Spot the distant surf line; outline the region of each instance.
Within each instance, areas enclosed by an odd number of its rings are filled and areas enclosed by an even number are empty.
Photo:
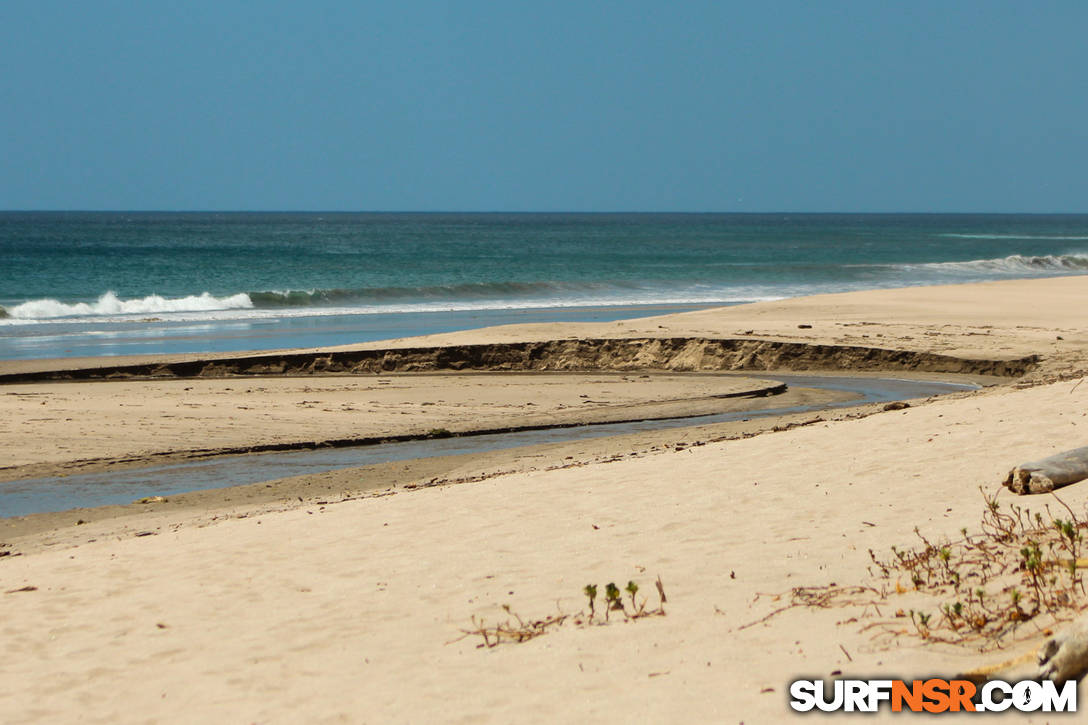
[[[1088,273],[1088,252],[1044,255],[1019,255],[963,261],[847,264],[843,268],[884,272],[884,277],[863,282],[855,280],[808,282],[799,279],[748,283],[687,281],[682,283],[566,282],[487,282],[415,287],[397,287],[263,290],[216,295],[208,291],[171,297],[156,294],[125,299],[109,290],[92,301],[62,301],[51,297],[29,300],[0,308],[0,325],[64,322],[147,322],[146,316],[165,315],[176,321],[212,320],[428,312],[456,312],[503,309],[535,309],[666,304],[735,304],[838,291],[920,285],[945,281],[961,281]]]

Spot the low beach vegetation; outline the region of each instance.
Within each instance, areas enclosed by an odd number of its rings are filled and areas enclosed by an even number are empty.
[[[458,641],[470,636],[478,636],[482,640],[476,648],[492,648],[505,643],[522,643],[536,638],[566,624],[584,628],[594,626],[603,626],[613,622],[633,622],[644,618],[664,616],[667,599],[662,581],[659,576],[655,583],[659,600],[658,607],[647,609],[648,602],[646,598],[636,599],[640,588],[633,580],[629,581],[624,589],[629,597],[629,605],[625,600],[619,587],[613,581],[607,584],[604,591],[603,615],[597,613],[597,604],[599,589],[597,584],[587,584],[582,591],[588,602],[588,610],[572,614],[562,612],[537,618],[525,618],[513,611],[508,604],[501,607],[508,617],[502,622],[490,624],[480,617],[473,616],[470,627],[461,629],[462,635],[452,641]]]
[[[798,587],[772,599],[786,603],[743,629],[766,621],[784,611],[797,607],[861,607],[862,615],[845,621],[863,623],[863,630],[873,630],[875,639],[889,641],[901,636],[916,636],[928,642],[973,646],[984,651],[1002,648],[1023,636],[1048,635],[1056,624],[1070,620],[1088,607],[1083,572],[1088,560],[1082,558],[1088,515],[1078,515],[1055,494],[1042,511],[1031,511],[1015,503],[1000,503],[996,494],[983,493],[985,505],[978,530],[972,533],[965,527],[955,539],[931,540],[915,527],[916,543],[905,547],[892,546],[885,556],[870,550],[870,574],[878,583],[873,585]]]

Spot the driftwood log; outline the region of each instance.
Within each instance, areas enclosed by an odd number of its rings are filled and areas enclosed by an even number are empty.
[[[1088,671],[1088,617],[1082,616],[1061,633],[1047,641],[1038,653],[1038,666],[1037,677],[1062,682],[1069,680],[1081,680]]]
[[[1017,494],[1030,494],[1047,493],[1059,488],[1088,478],[1088,446],[1056,454],[1040,460],[1021,464],[1012,469],[1004,481],[1004,485]]]

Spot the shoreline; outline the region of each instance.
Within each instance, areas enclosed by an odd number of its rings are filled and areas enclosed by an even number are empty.
[[[1015,497],[999,485],[1011,466],[1083,444],[1088,374],[1088,276],[829,295],[606,323],[512,326],[353,346],[352,351],[536,344],[544,340],[604,340],[622,351],[627,341],[757,339],[746,364],[767,364],[782,345],[839,348],[840,373],[882,362],[872,353],[841,355],[841,348],[880,348],[901,353],[1004,362],[1038,356],[1033,367],[999,385],[886,411],[883,406],[558,444],[454,460],[424,459],[183,496],[147,505],[41,515],[0,536],[0,601],[14,626],[5,631],[12,656],[0,673],[11,685],[0,706],[47,721],[90,708],[102,719],[168,718],[182,706],[192,717],[406,720],[476,719],[495,722],[610,717],[630,720],[771,722],[792,719],[784,694],[795,677],[951,675],[1029,652],[1062,623],[1062,615],[1026,622],[996,652],[923,640],[896,609],[937,612],[941,601],[875,577],[870,556],[918,542],[916,530],[935,543],[978,532],[985,494],[1048,517],[1046,496]],[[458,636],[475,621],[584,611],[584,584],[634,580],[647,592],[659,576],[668,590],[668,616],[589,627],[567,626],[528,642],[487,649]],[[791,608],[767,619],[796,588],[835,586],[872,588],[879,613],[865,602]],[[710,347],[681,347],[659,358],[698,370]],[[1088,511],[1088,484],[1075,484],[1059,492],[1072,511]],[[33,382],[55,387],[182,384],[187,381]],[[251,386],[256,377],[201,378],[208,385]],[[317,375],[287,379],[310,387],[343,378]],[[455,386],[446,385],[427,395],[448,400]],[[880,624],[888,639],[875,639],[868,626]],[[312,692],[330,688],[337,698],[314,698]],[[139,671],[141,688],[123,687]]]
[[[307,344],[216,347],[199,352],[178,349],[162,352],[83,356],[74,353],[61,356],[19,355],[0,359],[0,375],[30,371],[60,370],[75,367],[102,367],[282,355],[306,352],[339,352],[397,345],[474,340],[478,330],[519,330],[520,335],[502,341],[541,341],[560,337],[554,330],[577,331],[577,337],[623,338],[636,334],[659,337],[664,326],[649,323],[668,319],[670,331],[692,338],[709,331],[698,325],[676,325],[681,319],[696,321],[738,319],[738,325],[727,330],[715,325],[715,337],[751,336],[772,341],[829,342],[829,329],[799,334],[797,325],[783,324],[783,313],[805,315],[814,308],[822,310],[822,300],[841,313],[844,300],[866,299],[875,301],[874,313],[882,310],[884,299],[914,298],[914,306],[928,302],[931,313],[939,309],[933,304],[942,298],[955,307],[966,301],[957,291],[986,288],[1015,290],[1049,285],[1056,288],[1075,288],[1086,275],[1068,274],[1058,276],[875,288],[746,302],[738,301],[588,305],[567,307],[526,307],[477,310],[392,313],[347,313],[348,317],[461,316],[472,321],[449,328],[399,337],[396,328],[385,325],[371,332],[361,328],[342,331],[351,342],[329,342]],[[720,312],[736,309],[775,310],[775,328],[744,330],[743,325],[753,320],[743,313],[721,315]],[[862,329],[853,334],[846,330],[838,330],[838,342],[869,347],[886,334]],[[989,336],[992,325],[977,325],[973,331],[940,329],[931,332],[937,337]],[[851,314],[851,320],[821,318],[824,323],[840,327],[864,327],[875,324],[866,318],[879,315]],[[264,324],[291,325],[297,317],[250,322]],[[937,352],[942,348],[924,344],[916,349]],[[559,311],[558,319],[537,321],[533,316],[555,316]],[[196,320],[164,323],[183,325],[201,324]],[[927,300],[930,290],[936,293],[936,299]],[[1031,300],[1011,300],[1016,306]],[[137,321],[114,324],[124,327]],[[594,320],[577,321],[586,315]],[[977,355],[979,346],[970,346]],[[58,322],[49,324],[81,324]]]
[[[101,320],[69,318],[0,322],[0,367],[21,361],[78,360],[91,364],[103,358],[123,359],[149,356],[168,359],[190,356],[236,356],[264,352],[281,352],[381,340],[411,335],[474,330],[504,324],[598,322],[706,309],[733,302],[648,303],[640,304],[596,304],[544,307],[533,306],[431,311],[355,311],[337,308],[326,314],[299,314],[297,310],[264,309],[259,316],[230,319],[173,318],[154,314],[122,320]],[[88,350],[110,351],[89,357],[82,353]],[[134,351],[117,356],[116,350]]]

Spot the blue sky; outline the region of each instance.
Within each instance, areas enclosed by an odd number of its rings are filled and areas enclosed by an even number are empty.
[[[909,211],[1084,212],[1088,159],[1088,42],[1088,4],[1081,2],[660,2],[290,2],[4,1],[0,13],[0,209],[768,211]]]

